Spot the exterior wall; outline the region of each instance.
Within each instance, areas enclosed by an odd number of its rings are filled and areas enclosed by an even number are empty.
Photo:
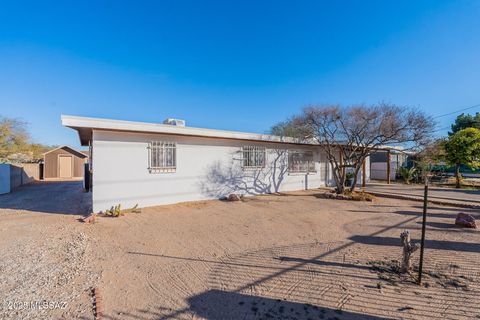
[[[0,194],[8,193],[19,186],[33,182],[39,178],[39,163],[25,163],[23,164],[14,165],[12,164],[0,164]]]
[[[133,207],[137,203],[141,207],[189,201],[220,198],[231,193],[239,193],[249,195],[316,188],[324,186],[328,173],[325,156],[321,154],[318,147],[208,138],[153,134],[114,132],[94,130],[93,137],[93,212],[104,211],[114,205],[121,204],[123,208]],[[151,174],[148,170],[148,145],[151,140],[177,142],[176,151],[177,157],[176,172]],[[305,174],[287,173],[288,160],[287,150],[312,150],[316,164],[316,173]],[[242,169],[242,157],[241,148],[248,145],[266,146],[266,167],[258,170]]]
[[[368,156],[365,161],[366,180],[365,182],[367,183],[371,181],[371,160],[370,156]]]
[[[40,176],[40,168],[39,163],[23,163],[21,165],[23,169],[22,174],[22,184],[25,184],[30,183],[34,181],[39,180]]]
[[[58,159],[59,155],[67,155],[72,156],[73,177],[83,177],[83,165],[86,160],[79,157],[75,154],[63,149],[59,149],[46,154],[45,153],[44,160],[44,179],[54,179],[59,177]]]
[[[23,170],[21,166],[13,165],[11,163],[10,168],[10,190],[12,190],[22,185],[22,180]]]
[[[0,164],[0,194],[10,193],[10,165],[8,164],[2,164],[4,163]]]

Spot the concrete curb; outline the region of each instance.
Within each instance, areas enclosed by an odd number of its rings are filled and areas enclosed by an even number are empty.
[[[413,196],[402,195],[387,193],[376,192],[366,191],[368,193],[378,197],[382,197],[389,198],[405,200],[418,201],[423,202],[423,197]],[[440,200],[431,199],[427,201],[433,204],[463,208],[478,209],[480,209],[480,205],[472,204],[457,202],[444,201]]]

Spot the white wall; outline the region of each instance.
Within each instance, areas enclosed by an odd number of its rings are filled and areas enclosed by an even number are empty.
[[[8,193],[11,191],[10,182],[10,165],[8,164],[0,164],[0,194],[3,194]]]
[[[221,139],[191,137],[155,134],[125,133],[94,130],[93,135],[93,208],[95,212],[102,211],[120,203],[123,208],[131,207],[138,203],[140,207],[188,201],[219,198],[231,193],[256,194],[317,188],[325,185],[325,178],[327,174],[325,159],[321,154],[318,147],[289,145]],[[148,143],[153,140],[177,142],[177,168],[175,173],[163,173],[151,174],[148,170]],[[289,174],[287,170],[287,157],[286,151],[290,149],[304,149],[313,151],[317,169],[317,173],[305,174]],[[260,170],[242,170],[241,165],[241,147],[245,145],[261,145],[267,147],[267,167]]]

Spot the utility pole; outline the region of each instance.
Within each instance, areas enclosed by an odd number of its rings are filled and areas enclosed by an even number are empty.
[[[428,192],[428,177],[426,173],[425,172],[424,181],[425,179],[424,194],[423,210],[422,231],[421,237],[420,258],[419,264],[418,279],[418,284],[421,285],[422,279],[423,270],[424,248],[425,243],[426,223],[427,214]]]
[[[364,160],[362,164],[362,188],[364,188],[365,190],[366,184],[366,160]]]
[[[388,149],[387,152],[387,184],[390,184],[391,182],[391,177],[390,179],[391,171],[391,156],[390,149]]]

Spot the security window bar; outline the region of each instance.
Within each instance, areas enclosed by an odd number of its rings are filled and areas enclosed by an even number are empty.
[[[313,151],[289,151],[288,156],[288,169],[290,173],[305,173],[316,172],[315,163],[313,160]]]
[[[152,141],[149,146],[149,173],[168,173],[176,171],[176,143],[172,142]]]
[[[243,168],[248,169],[253,169],[264,168],[265,166],[265,156],[266,152],[265,147],[255,146],[245,146],[242,148],[243,158]]]

